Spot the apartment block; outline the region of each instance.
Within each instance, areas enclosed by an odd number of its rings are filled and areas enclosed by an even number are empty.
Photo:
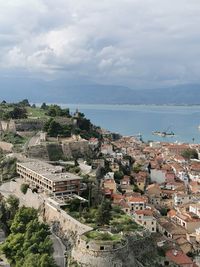
[[[30,160],[32,161],[20,162],[17,163],[17,172],[23,180],[31,186],[38,188],[49,194],[53,194],[55,196],[64,196],[70,194],[79,194],[82,188],[81,182],[82,178],[76,175],[67,172],[63,172],[63,168],[58,166],[54,166],[45,162],[36,160]]]

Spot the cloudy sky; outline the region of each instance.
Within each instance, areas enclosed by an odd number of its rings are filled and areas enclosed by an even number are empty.
[[[64,0],[0,0],[0,72],[8,76],[25,73],[32,76],[39,76],[46,79],[56,78],[65,76],[74,79],[84,79],[100,83],[122,85],[133,87],[149,87],[188,83],[200,83],[200,0],[194,0]]]

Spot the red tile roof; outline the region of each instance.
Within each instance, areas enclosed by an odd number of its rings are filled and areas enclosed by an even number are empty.
[[[153,216],[153,214],[152,210],[148,209],[144,209],[146,210],[138,210],[134,212],[139,215],[149,216]]]
[[[179,265],[188,264],[193,264],[192,260],[184,253],[182,251],[178,251],[173,249],[166,252],[166,257],[171,261]]]

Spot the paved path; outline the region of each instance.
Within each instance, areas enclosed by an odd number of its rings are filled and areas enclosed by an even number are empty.
[[[53,256],[55,260],[57,265],[60,267],[64,267],[66,266],[66,262],[64,252],[65,254],[66,249],[62,242],[61,241],[56,235],[52,233],[51,238],[51,239],[53,242],[54,251]]]

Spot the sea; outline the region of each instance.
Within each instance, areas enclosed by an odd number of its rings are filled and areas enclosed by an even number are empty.
[[[200,143],[200,131],[198,127],[200,124],[200,106],[178,106],[168,105],[164,106],[150,105],[103,105],[81,104],[63,104],[60,106],[70,108],[71,113],[77,109],[85,114],[86,117],[90,119],[92,123],[108,130],[114,132],[127,136],[137,136],[141,135],[144,141],[182,142],[193,143]],[[162,131],[171,132],[175,133],[173,137],[160,137],[151,133],[155,131]]]

